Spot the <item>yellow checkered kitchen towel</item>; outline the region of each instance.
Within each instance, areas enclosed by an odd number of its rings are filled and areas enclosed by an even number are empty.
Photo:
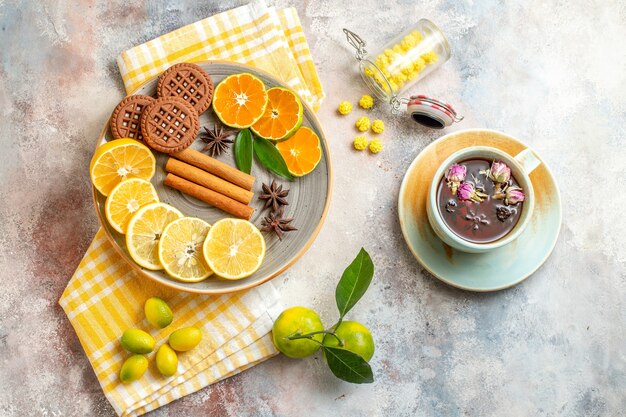
[[[218,296],[206,296],[175,291],[137,275],[116,252],[101,228],[97,234],[59,301],[76,331],[105,394],[119,415],[128,416],[140,415],[244,370],[276,354],[270,332],[273,320],[283,310],[271,282],[242,293]],[[216,59],[236,61],[249,64],[274,74],[294,89],[314,108],[318,108],[324,96],[296,11],[292,9],[274,10],[258,0],[249,4],[194,23],[122,53],[118,62],[128,93],[176,62]],[[160,375],[154,365],[154,352],[149,357],[151,365],[142,378],[130,384],[122,384],[118,377],[121,364],[129,355],[120,347],[119,338],[126,328],[138,327],[150,332],[159,343],[165,341],[172,330],[188,326],[202,327],[204,337],[200,345],[191,351],[180,355],[178,373],[169,379]],[[144,318],[143,303],[151,296],[158,296],[168,301],[175,315],[174,322],[164,330],[153,329]]]
[[[97,234],[62,296],[60,302],[75,330],[105,394],[119,415],[140,415],[241,371],[275,354],[270,335],[273,320],[281,310],[276,292],[272,285],[264,285],[242,293],[218,296],[206,296],[175,291],[137,275],[127,263],[121,259],[101,229]],[[148,355],[151,365],[142,378],[130,384],[122,384],[119,380],[119,371],[124,360],[131,355],[120,347],[119,338],[126,328],[137,327],[150,332],[159,345],[166,341],[172,330],[195,325],[203,330],[203,339],[196,348],[179,356],[178,373],[169,379],[160,375],[154,364],[154,353]],[[149,296],[157,296],[167,300],[174,313],[174,322],[163,330],[154,329],[145,318],[142,305]]]
[[[129,93],[146,81],[159,74],[175,63],[208,60],[223,60],[239,62],[253,66],[272,74],[285,83],[302,97],[316,111],[325,96],[321,86],[299,18],[294,8],[278,10],[268,8],[262,0],[256,0],[247,5],[216,15],[184,27],[122,53],[118,60],[118,65],[126,88]]]

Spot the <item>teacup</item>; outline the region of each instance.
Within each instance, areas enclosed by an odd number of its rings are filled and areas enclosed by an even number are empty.
[[[451,247],[464,252],[477,253],[482,253],[494,250],[510,243],[520,236],[530,221],[534,207],[534,191],[529,175],[541,162],[528,147],[514,157],[496,148],[481,146],[473,146],[458,151],[445,160],[439,167],[435,173],[430,186],[427,203],[427,212],[429,223],[438,237],[445,243]],[[523,190],[525,196],[517,222],[507,234],[494,241],[483,243],[474,242],[463,238],[450,229],[442,217],[438,204],[438,193],[439,185],[448,168],[453,164],[472,159],[482,159],[490,161],[501,161],[509,167],[512,175]]]

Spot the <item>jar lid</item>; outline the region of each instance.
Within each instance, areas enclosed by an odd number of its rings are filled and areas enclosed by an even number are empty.
[[[407,104],[407,112],[415,122],[430,128],[442,129],[451,125],[455,122],[462,120],[464,118],[458,116],[456,112],[450,104],[424,95],[411,96]]]

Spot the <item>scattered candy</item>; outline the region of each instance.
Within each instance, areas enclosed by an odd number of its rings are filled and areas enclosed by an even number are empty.
[[[371,128],[374,133],[382,133],[384,130],[385,126],[383,121],[376,119],[378,120],[374,120],[371,125]]]
[[[368,117],[364,116],[362,116],[356,121],[355,125],[358,130],[362,132],[369,130],[370,126],[370,121]]]
[[[374,101],[372,97],[368,95],[363,95],[359,101],[359,105],[364,109],[369,109],[373,107]]]
[[[380,139],[372,139],[369,144],[369,148],[370,152],[375,154],[381,151],[383,147],[382,143]]]
[[[368,144],[367,139],[363,136],[357,136],[354,140],[353,145],[356,150],[364,150],[367,148]]]
[[[338,112],[343,115],[348,115],[352,110],[352,105],[350,102],[346,101],[342,101],[339,105],[338,108]]]

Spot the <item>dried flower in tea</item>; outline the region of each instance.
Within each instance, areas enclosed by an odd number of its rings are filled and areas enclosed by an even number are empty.
[[[448,181],[448,185],[451,189],[452,193],[455,194],[461,182],[465,180],[467,169],[464,165],[452,164],[445,173],[445,177]]]
[[[470,182],[464,182],[458,187],[457,196],[460,200],[470,200],[479,203],[489,196],[477,190],[476,191],[474,184]]]

